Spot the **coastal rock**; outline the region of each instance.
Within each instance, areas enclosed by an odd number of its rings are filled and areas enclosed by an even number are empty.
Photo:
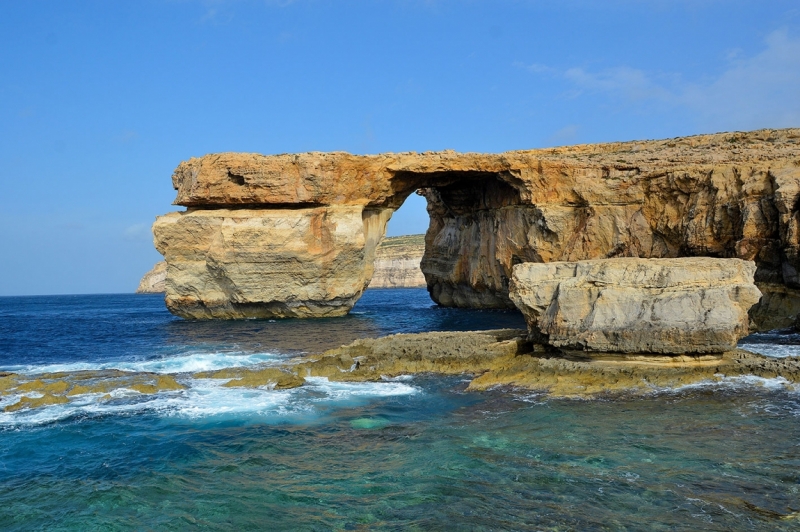
[[[747,335],[749,330],[748,309],[760,300],[761,294],[752,281],[756,266],[752,261],[696,257],[673,259],[649,259],[627,258],[592,260],[574,262],[528,263],[515,265],[510,288],[511,298],[526,318],[532,339],[555,347],[601,352],[642,353],[720,353],[734,349],[739,339]]]
[[[425,287],[426,282],[420,266],[425,247],[424,234],[383,238],[375,253],[374,272],[369,284],[369,288],[402,288]]]
[[[167,265],[166,261],[160,261],[155,264],[153,268],[144,275],[140,281],[135,293],[143,294],[160,293],[164,293],[166,289],[165,285],[167,269]]]
[[[334,381],[380,381],[390,378],[423,373],[460,374],[473,376],[466,390],[479,391],[501,386],[544,393],[554,397],[591,397],[623,394],[638,395],[703,383],[713,383],[747,375],[765,378],[783,378],[790,388],[800,382],[800,357],[773,358],[738,349],[719,354],[677,355],[596,354],[563,350],[531,343],[525,331],[508,330],[399,334],[373,339],[363,339],[319,355],[306,356],[287,365],[285,369],[306,376],[322,376]]]
[[[710,256],[755,261],[755,282],[800,287],[800,128],[706,135],[655,141],[624,142],[489,154],[457,153],[452,151],[359,156],[338,152],[272,156],[226,153],[193,158],[180,164],[173,175],[177,204],[189,207],[190,212],[243,209],[256,217],[294,216],[298,211],[352,209],[354,215],[381,221],[362,247],[361,273],[349,270],[353,287],[330,299],[305,298],[303,292],[322,292],[329,283],[341,284],[345,274],[334,274],[323,255],[313,259],[330,277],[302,278],[274,300],[245,297],[234,289],[219,289],[220,285],[239,285],[235,275],[239,249],[231,249],[224,267],[219,257],[205,257],[200,245],[193,254],[197,269],[172,268],[177,255],[168,256],[167,297],[177,315],[204,317],[296,315],[282,310],[293,305],[307,308],[301,315],[322,316],[346,313],[371,275],[370,244],[381,240],[385,220],[417,189],[427,198],[430,221],[421,267],[432,299],[445,307],[514,308],[507,288],[514,264],[624,257],[659,258]],[[260,283],[280,283],[284,251],[263,239],[261,256]],[[155,238],[158,250],[178,226],[156,222]],[[198,312],[196,302],[212,298],[214,307],[239,307],[238,312]],[[214,269],[214,281],[206,285],[206,277],[188,278]]]
[[[385,229],[386,220],[381,211],[366,213],[360,206],[334,206],[302,209],[267,210],[239,209],[189,210],[159,217],[153,227],[157,247],[168,263],[165,300],[169,311],[186,318],[328,317],[345,315],[364,290],[371,276],[375,248]]]

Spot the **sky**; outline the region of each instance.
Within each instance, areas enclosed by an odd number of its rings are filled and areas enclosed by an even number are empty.
[[[362,0],[138,0],[134,2],[0,1],[0,296],[130,292],[160,256],[153,247],[150,227],[156,216],[176,209],[170,175],[179,162],[193,156],[226,151],[273,153],[344,150],[356,154],[440,150],[491,152],[593,142],[662,138],[723,131],[800,126],[800,4],[795,0],[557,0]],[[424,199],[413,195],[390,221],[389,235],[425,232],[428,223]]]

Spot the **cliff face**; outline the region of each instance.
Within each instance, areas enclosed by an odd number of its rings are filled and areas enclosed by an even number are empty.
[[[189,317],[223,317],[259,315],[327,315],[346,312],[370,280],[374,247],[385,230],[385,222],[410,193],[419,189],[425,194],[431,219],[422,266],[430,294],[440,305],[470,307],[513,307],[507,291],[513,265],[523,262],[545,262],[617,257],[657,258],[706,256],[755,260],[757,282],[791,289],[800,288],[800,129],[789,129],[708,135],[668,140],[614,143],[491,154],[461,154],[449,151],[356,156],[340,152],[269,156],[230,153],[210,155],[181,163],[172,176],[178,203],[190,210],[157,219],[154,229],[156,245],[168,261],[167,302],[172,312]],[[301,250],[267,230],[243,246],[236,243],[240,230],[261,216],[293,229],[306,249]],[[301,221],[311,209],[324,214],[314,229]],[[198,223],[196,219],[219,217],[224,209],[226,223]],[[332,267],[346,247],[346,270]],[[337,233],[339,226],[351,239],[333,240],[324,235]],[[290,288],[272,291],[257,287],[287,283]],[[276,309],[311,309],[299,312]]]
[[[136,293],[146,294],[153,293],[164,293],[167,269],[167,265],[165,261],[160,261],[153,266],[153,268],[144,275],[139,284]]]
[[[427,286],[420,267],[420,263],[425,249],[424,234],[393,237],[387,237],[379,244],[375,252],[374,272],[368,287],[377,288],[418,288]],[[165,285],[167,269],[167,261],[158,261],[153,268],[144,275],[135,293],[163,293],[167,290]]]
[[[399,288],[422,287],[426,286],[425,278],[420,268],[420,264],[425,248],[424,235],[410,235],[385,238],[379,245],[375,253],[374,272],[369,284],[369,288]]]

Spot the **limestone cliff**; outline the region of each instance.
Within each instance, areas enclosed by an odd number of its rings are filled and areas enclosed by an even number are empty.
[[[424,251],[424,235],[419,234],[385,238],[378,246],[375,252],[374,271],[369,286],[373,288],[417,288],[426,286],[425,279],[420,268],[420,264]],[[167,261],[158,261],[153,268],[144,275],[135,293],[165,293]]]
[[[166,302],[172,311],[186,317],[233,317],[279,315],[319,316],[344,314],[357,299],[372,275],[374,250],[393,211],[415,190],[423,190],[431,219],[422,266],[431,297],[441,305],[468,307],[513,307],[507,288],[514,264],[617,257],[659,258],[697,256],[736,258],[756,261],[755,282],[800,289],[800,128],[706,135],[657,141],[624,142],[488,154],[436,152],[359,156],[342,153],[312,153],[270,156],[230,153],[208,155],[181,163],[172,176],[178,203],[190,209],[158,218],[154,227],[156,245],[167,260]],[[287,240],[265,226],[285,228]]]
[[[144,294],[157,293],[161,293],[165,292],[165,283],[166,279],[167,265],[165,261],[160,261],[155,264],[153,268],[144,275],[140,281],[136,293]]]
[[[375,253],[374,272],[369,284],[369,288],[397,288],[426,287],[426,282],[419,265],[425,250],[424,235],[407,235],[409,236],[389,237],[384,239],[379,245]]]

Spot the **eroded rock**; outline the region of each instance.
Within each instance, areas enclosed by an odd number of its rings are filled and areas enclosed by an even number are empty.
[[[527,320],[532,339],[560,348],[604,352],[637,353],[720,353],[734,349],[738,341],[749,333],[748,309],[760,300],[761,294],[752,281],[756,265],[752,261],[696,257],[675,259],[649,259],[623,258],[540,264],[526,263],[514,266],[510,296]]]
[[[346,314],[361,295],[371,277],[375,246],[383,235],[388,217],[382,211],[368,212],[359,206],[338,206],[283,210],[239,209],[192,210],[159,217],[153,228],[158,250],[164,255],[168,265],[165,302],[170,311],[184,318],[330,317]]]
[[[169,263],[166,288],[171,311],[185,317],[328,316],[347,312],[371,276],[373,246],[383,235],[385,220],[415,189],[427,196],[430,219],[422,267],[432,299],[445,306],[513,308],[507,287],[515,264],[622,257],[660,258],[711,256],[755,261],[755,282],[800,287],[800,128],[696,136],[676,139],[601,144],[490,154],[458,153],[450,151],[359,156],[342,153],[312,153],[270,156],[229,153],[209,155],[181,163],[172,177],[178,204],[227,218],[282,219],[287,226],[295,226],[293,241],[302,241],[309,249],[298,251],[271,231],[262,231],[246,245],[229,247],[218,224],[196,224],[190,233],[183,224],[172,224],[175,215],[159,218],[154,228],[156,243]],[[352,255],[352,268],[339,274],[331,265],[343,253]],[[316,232],[304,220],[312,210],[325,220]],[[351,238],[327,239],[335,224],[350,232]],[[285,263],[301,258],[295,278],[286,275]],[[374,231],[358,225],[358,218],[373,220]],[[287,286],[281,292],[262,286]],[[253,288],[252,279],[258,279],[263,288]],[[311,270],[323,274],[316,278],[306,274]],[[179,215],[188,219],[200,211]]]
[[[165,285],[167,269],[167,265],[166,261],[159,261],[154,265],[152,269],[143,276],[136,290],[136,293],[146,294],[157,293],[164,293],[166,289]]]

